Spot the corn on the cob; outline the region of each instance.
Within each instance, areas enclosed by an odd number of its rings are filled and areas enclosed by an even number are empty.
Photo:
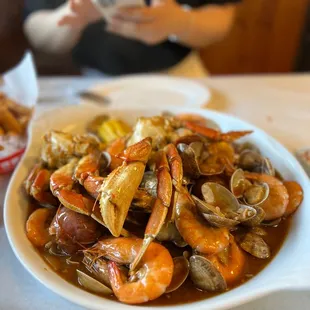
[[[116,139],[124,136],[128,134],[131,130],[131,128],[124,122],[120,120],[114,119],[109,119],[101,124],[98,129],[98,133],[100,137],[104,142],[108,143]]]

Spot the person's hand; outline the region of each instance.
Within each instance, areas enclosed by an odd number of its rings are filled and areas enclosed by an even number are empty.
[[[82,29],[90,23],[96,22],[102,18],[102,15],[94,5],[91,0],[69,0],[69,6],[71,10],[72,14],[67,15],[63,16],[61,20],[59,20],[58,25],[61,26],[67,25],[76,28],[80,28]]]
[[[141,8],[137,7],[121,7],[114,16],[109,20],[107,28],[108,31],[125,37],[138,40],[150,45],[154,45],[162,42],[166,40],[170,34],[177,33],[180,28],[187,18],[186,14],[187,14],[175,0],[153,0],[151,7],[145,7]]]

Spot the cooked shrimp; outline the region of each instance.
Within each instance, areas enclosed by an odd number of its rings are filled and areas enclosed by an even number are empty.
[[[201,253],[211,255],[220,252],[226,248],[229,244],[229,232],[227,228],[217,228],[209,226],[209,224],[198,217],[195,207],[194,203],[190,200],[188,195],[184,193],[179,193],[177,197],[176,208],[176,225],[181,235],[186,242],[195,250]]]
[[[50,223],[55,212],[55,210],[51,209],[44,208],[40,208],[36,210],[29,216],[29,217],[26,223],[26,231],[28,239],[29,239],[34,246],[40,247],[44,246],[47,242],[49,242],[51,238],[49,234],[48,229]]]
[[[246,178],[253,179],[258,181],[268,183],[270,192],[268,198],[259,206],[266,212],[264,220],[273,220],[279,218],[283,216],[285,212],[289,202],[289,197],[288,192],[286,188],[282,182],[275,177],[268,175],[264,174],[252,173],[245,173]]]
[[[245,262],[245,255],[236,243],[233,236],[231,234],[230,239],[230,245],[222,252],[212,256],[207,257],[213,264],[222,275],[226,281],[227,284],[230,284],[234,282],[239,279],[242,274],[244,268]]]
[[[144,254],[139,265],[140,267],[134,276],[125,281],[124,275],[119,268],[116,263],[121,264],[131,264],[140,250],[143,240],[136,238],[110,238],[108,239],[101,239],[94,247],[84,252],[96,254],[100,257],[104,257],[111,260],[108,264],[110,281],[114,293],[119,300],[124,303],[133,304],[143,303],[155,299],[164,294],[171,281],[174,267],[172,258],[168,250],[160,244],[155,243],[151,243]]]
[[[301,187],[297,182],[291,181],[285,181],[287,182],[283,182],[283,183],[287,190],[289,195],[289,202],[287,206],[286,210],[284,214],[286,216],[288,216],[295,212],[302,202],[303,200],[303,191]]]

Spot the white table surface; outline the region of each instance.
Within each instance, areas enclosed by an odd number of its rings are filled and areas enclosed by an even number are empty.
[[[265,76],[256,76],[221,77],[209,78],[199,82],[211,87],[212,95],[208,108],[232,114],[248,121],[263,129],[281,142],[291,151],[310,145],[310,75],[303,75]],[[0,212],[0,310],[13,309],[30,309],[34,310],[55,309],[77,310],[82,308],[75,305],[54,294],[39,283],[26,271],[15,257],[8,243],[4,228],[2,212]],[[236,308],[233,310],[268,309],[294,310],[303,309],[310,309],[310,292],[279,292]],[[70,96],[74,90],[85,89],[98,82],[98,79],[75,78],[41,78],[39,82],[42,96],[67,96],[65,103],[75,103]],[[0,208],[3,208],[3,202],[7,185],[9,180],[9,176],[0,176]],[[56,104],[49,104],[38,104],[38,113],[51,108]]]

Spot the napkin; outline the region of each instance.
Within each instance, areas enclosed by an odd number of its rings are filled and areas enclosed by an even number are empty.
[[[22,59],[18,65],[9,71],[5,73],[2,77],[4,82],[0,90],[6,94],[6,95],[20,104],[28,107],[32,107],[36,104],[38,97],[39,90],[38,89],[37,75],[33,59],[31,52],[27,51]]]

